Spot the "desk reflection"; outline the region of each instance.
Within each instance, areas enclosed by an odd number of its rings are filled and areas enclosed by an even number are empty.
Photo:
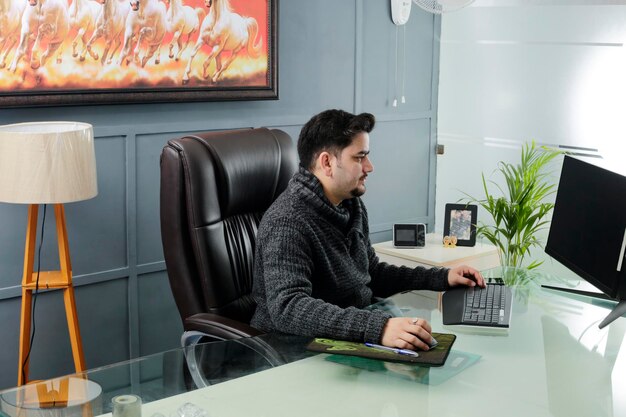
[[[613,401],[623,396],[624,389],[623,369],[619,372],[613,372],[618,355],[623,355],[621,347],[626,327],[624,321],[616,321],[608,328],[608,332],[597,329],[597,323],[592,323],[577,336],[572,334],[566,325],[549,316],[542,316],[541,321],[543,333],[546,378],[548,394],[548,406],[551,414],[557,417],[568,417],[574,415],[596,416],[594,415],[622,416],[626,415],[623,404]],[[596,337],[595,342],[590,349],[581,342],[585,336]],[[615,381],[612,377],[612,373],[619,377]],[[588,332],[594,332],[593,336],[584,334]]]

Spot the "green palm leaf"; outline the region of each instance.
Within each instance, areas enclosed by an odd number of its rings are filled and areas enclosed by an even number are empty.
[[[538,147],[533,141],[522,146],[520,163],[516,165],[500,161],[494,173],[504,177],[504,188],[494,181],[485,179],[484,172],[481,176],[484,195],[484,199],[478,199],[464,193],[467,198],[466,202],[480,205],[492,218],[493,226],[480,222],[476,235],[483,237],[499,248],[502,266],[520,267],[531,248],[541,246],[542,242],[535,236],[550,223],[545,218],[555,205],[551,202],[545,202],[546,198],[556,193],[556,185],[549,181],[548,165],[557,157],[566,153],[560,150],[544,147]],[[529,269],[538,267],[542,262],[534,261],[525,266]],[[489,192],[489,183],[495,187],[499,195]]]

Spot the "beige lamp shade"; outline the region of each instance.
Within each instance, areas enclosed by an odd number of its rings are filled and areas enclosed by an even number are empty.
[[[90,124],[75,122],[35,122],[0,126],[0,202],[32,204],[57,204],[89,199],[97,196],[97,181],[93,129]]]

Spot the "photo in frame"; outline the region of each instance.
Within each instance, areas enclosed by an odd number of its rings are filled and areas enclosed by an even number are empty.
[[[475,246],[476,240],[477,210],[477,205],[456,204],[449,203],[445,205],[444,236],[453,236],[457,238],[456,246]]]
[[[278,0],[0,0],[0,37],[8,40],[0,43],[0,107],[131,103],[278,99],[277,32]]]

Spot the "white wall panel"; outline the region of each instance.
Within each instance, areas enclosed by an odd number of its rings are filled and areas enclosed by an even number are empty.
[[[442,221],[445,202],[454,202],[463,196],[462,191],[475,195],[482,195],[480,175],[483,171],[488,177],[499,161],[518,162],[521,143],[532,140],[543,144],[572,146],[584,149],[583,153],[604,156],[606,165],[616,167],[626,159],[626,128],[623,110],[626,106],[626,48],[626,6],[539,5],[552,2],[518,2],[507,7],[487,7],[493,3],[484,2],[444,16],[442,22],[438,124],[438,143],[445,145],[445,154],[438,157],[436,213],[438,231],[443,228]]]

